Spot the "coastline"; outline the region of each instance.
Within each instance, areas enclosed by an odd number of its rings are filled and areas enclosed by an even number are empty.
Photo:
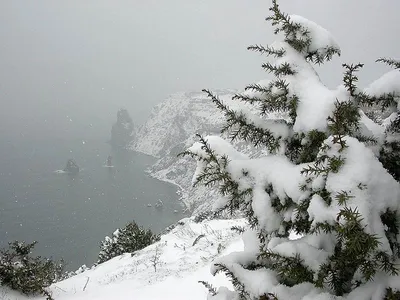
[[[168,183],[173,185],[177,187],[177,193],[179,197],[179,201],[183,204],[183,213],[190,212],[189,208],[190,204],[188,200],[188,192],[180,185],[176,182],[163,176],[158,173],[160,172],[152,172],[151,167],[156,164],[160,159],[161,158],[145,152],[131,148],[131,151],[140,153],[151,157],[158,160],[153,164],[153,165],[149,166],[145,169],[145,173],[151,177],[160,181]]]
[[[176,192],[179,197],[179,201],[183,204],[183,211],[184,213],[189,212],[188,192],[180,185],[174,181],[170,179],[164,177],[158,174],[151,171],[150,167],[145,170],[145,171],[149,176],[160,181],[168,183],[173,185],[177,187],[177,192]]]

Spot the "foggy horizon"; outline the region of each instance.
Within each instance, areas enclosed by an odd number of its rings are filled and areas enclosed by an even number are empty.
[[[242,90],[247,84],[269,77],[260,67],[265,58],[245,49],[252,44],[270,44],[275,40],[272,27],[264,20],[269,14],[270,1],[260,0],[245,1],[241,0],[198,1],[178,0],[163,2],[151,0],[145,1],[48,1],[42,0],[33,2],[16,0],[0,2],[0,105],[0,136],[5,137],[23,136],[38,137],[69,137],[88,138],[109,136],[112,124],[120,107],[127,107],[136,125],[142,124],[149,115],[152,107],[176,92],[226,88]],[[323,82],[331,88],[341,83],[342,74],[341,63],[364,63],[366,67],[359,73],[360,83],[363,87],[383,74],[388,68],[373,61],[382,56],[395,58],[400,51],[400,42],[396,39],[398,29],[389,22],[396,17],[400,3],[389,1],[358,0],[349,2],[344,0],[325,2],[314,0],[297,1],[281,0],[280,5],[287,13],[300,15],[317,23],[332,33],[342,50],[342,56],[317,69]]]

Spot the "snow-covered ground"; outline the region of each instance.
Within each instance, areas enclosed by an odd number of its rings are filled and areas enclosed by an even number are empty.
[[[245,226],[245,219],[229,220],[215,220],[195,223],[192,219],[188,218],[180,221],[177,226],[168,233],[162,236],[160,241],[138,252],[132,256],[128,253],[115,258],[89,270],[52,285],[50,289],[55,300],[78,300],[82,299],[89,300],[131,299],[140,300],[172,299],[177,300],[184,299],[203,300],[207,298],[208,290],[197,281],[207,281],[216,286],[232,286],[224,275],[212,276],[210,272],[211,263],[214,259],[233,251],[239,251],[243,249],[242,239],[236,231],[231,230],[231,226]],[[9,300],[44,299],[44,297],[36,297],[30,298],[0,287],[0,300]]]

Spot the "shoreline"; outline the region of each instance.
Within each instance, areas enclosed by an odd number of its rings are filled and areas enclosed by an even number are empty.
[[[136,152],[144,155],[149,156],[157,160],[156,163],[155,163],[150,166],[149,166],[144,170],[146,174],[153,178],[158,180],[164,182],[171,184],[177,187],[177,191],[176,193],[178,194],[179,198],[178,200],[182,203],[184,207],[183,211],[184,213],[188,211],[190,206],[188,200],[188,192],[180,185],[174,181],[170,179],[164,177],[152,172],[150,168],[157,163],[160,159],[160,157],[138,150],[132,147],[130,151]],[[191,214],[190,212],[190,216],[192,216]]]
[[[184,213],[189,212],[189,208],[188,195],[187,191],[180,185],[174,181],[170,179],[163,177],[152,172],[149,166],[145,171],[150,177],[159,180],[159,181],[168,183],[177,187],[177,192],[176,192],[179,197],[178,199],[183,205],[183,211]],[[191,212],[189,216],[192,216]]]

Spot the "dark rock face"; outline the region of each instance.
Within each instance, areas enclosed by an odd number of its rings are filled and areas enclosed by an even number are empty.
[[[117,113],[117,122],[112,126],[111,135],[111,140],[110,142],[114,149],[127,149],[133,140],[134,125],[131,117],[126,109],[120,109]]]
[[[112,166],[112,157],[110,156],[108,156],[106,164],[108,166]]]
[[[67,161],[66,168],[65,166],[64,171],[71,174],[75,174],[79,173],[79,167],[75,162],[74,160],[70,159]]]

